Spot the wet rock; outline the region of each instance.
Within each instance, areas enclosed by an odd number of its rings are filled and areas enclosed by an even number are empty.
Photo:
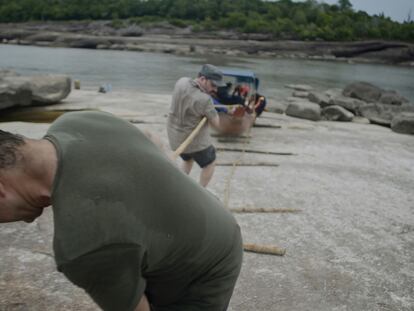
[[[339,96],[334,98],[330,99],[329,104],[331,105],[335,105],[340,106],[350,111],[356,115],[359,115],[359,108],[364,105],[366,105],[366,102],[359,100],[355,98],[351,98],[343,96]]]
[[[369,83],[365,82],[355,82],[345,87],[343,91],[343,95],[347,97],[350,97],[362,100],[366,102],[371,103],[377,102],[380,98],[383,91],[383,90]]]
[[[325,107],[329,105],[330,98],[326,95],[322,93],[313,92],[309,92],[308,97],[309,101],[318,104],[322,107]]]
[[[288,84],[286,85],[285,86],[285,87],[293,89],[299,91],[309,92],[310,91],[314,88],[313,87],[309,85],[297,84]]]
[[[309,94],[309,92],[303,91],[294,91],[292,94],[293,97],[306,98],[308,98]]]
[[[71,80],[69,76],[63,75],[44,75],[40,76],[34,76],[30,78],[30,87],[33,94],[32,98],[35,103],[42,104],[51,104],[56,103],[60,101],[68,96],[71,90]]]
[[[279,102],[272,102],[272,103],[267,105],[266,110],[269,112],[278,113],[280,114],[284,114],[288,106],[288,104],[287,103]]]
[[[321,110],[320,106],[314,103],[306,102],[293,102],[291,103],[290,103],[286,110],[286,115],[310,120],[317,121],[321,119]]]
[[[4,109],[19,106],[30,106],[32,99],[32,92],[29,86],[29,83],[14,83],[10,81],[0,81],[0,109]]]
[[[413,134],[414,136],[414,112],[403,112],[392,119],[391,125],[391,129],[396,132],[406,134]]]
[[[354,116],[354,118],[352,120],[353,123],[364,124],[370,124],[370,123],[369,119],[368,119],[364,117],[358,116]]]
[[[322,110],[322,114],[326,120],[333,121],[344,121],[348,122],[353,120],[354,116],[355,115],[351,112],[340,106],[334,105],[326,107]]]
[[[136,25],[129,25],[128,27],[120,29],[117,32],[118,35],[125,37],[139,37],[143,35],[144,31],[142,28]]]
[[[371,123],[377,124],[390,127],[393,119],[398,115],[404,112],[414,112],[414,106],[410,105],[404,105],[398,106],[382,104],[367,104],[360,107],[359,110],[362,116],[370,120]]]
[[[407,103],[409,102],[408,99],[407,99],[399,94],[395,91],[386,91],[382,93],[380,98],[379,101],[380,103],[392,105],[402,105],[403,103]]]
[[[342,92],[343,90],[338,88],[334,88],[332,89],[328,89],[328,90],[324,92],[324,96],[325,94],[328,98],[332,99],[333,98],[342,96]]]
[[[71,80],[68,76],[64,75],[39,75],[37,76],[7,76],[2,79],[3,83],[15,87],[19,86],[24,89],[29,89],[31,93],[31,105],[40,105],[57,103],[68,96],[71,90]]]

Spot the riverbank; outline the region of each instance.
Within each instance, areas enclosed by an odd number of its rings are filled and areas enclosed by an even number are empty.
[[[194,32],[191,27],[185,28],[175,27],[169,24],[162,24],[149,28],[134,27],[120,28],[114,28],[110,22],[100,21],[92,22],[39,22],[8,24],[0,24],[0,42],[4,44],[12,44],[57,47],[67,47],[95,49],[125,50],[129,51],[170,53],[180,55],[204,55],[213,54],[235,56],[252,56],[275,58],[309,59],[318,60],[348,62],[390,64],[414,67],[414,44],[402,42],[371,41],[349,42],[299,41],[289,41],[283,40],[273,41],[264,34],[242,34],[234,32]]]
[[[235,214],[241,227],[245,243],[269,244],[286,248],[286,255],[282,257],[245,253],[241,275],[228,310],[237,311],[369,310],[408,311],[414,308],[412,280],[414,276],[414,216],[413,212],[414,194],[414,147],[412,136],[394,133],[388,128],[370,124],[347,123],[323,121],[316,122],[265,112],[258,124],[277,125],[281,128],[254,127],[247,138],[230,141],[214,138],[217,147],[246,148],[256,150],[293,153],[293,155],[271,155],[222,151],[218,153],[218,162],[271,163],[275,166],[218,166],[209,188],[228,208],[298,208],[300,213],[270,214]],[[39,219],[31,224],[1,224],[0,232],[0,310],[98,310],[86,295],[56,272],[52,249],[52,212],[49,208]],[[138,127],[158,134],[163,142],[167,142],[165,124],[171,96],[136,92],[112,92],[104,94],[89,90],[75,90],[61,103],[44,109],[99,109],[113,113],[132,122]],[[0,123],[1,129],[15,132],[35,138],[42,137],[50,125],[24,122]],[[199,171],[195,170],[190,177],[196,179]]]

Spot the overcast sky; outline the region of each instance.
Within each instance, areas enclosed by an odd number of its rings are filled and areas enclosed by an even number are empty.
[[[370,15],[384,13],[384,15],[389,17],[393,20],[400,22],[406,21],[411,8],[411,20],[414,20],[414,0],[349,0],[352,4],[355,11],[359,11],[359,10],[367,12]],[[331,4],[335,4],[339,1],[335,0],[318,0],[319,2],[323,2]]]

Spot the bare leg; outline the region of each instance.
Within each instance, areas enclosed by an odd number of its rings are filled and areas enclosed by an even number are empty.
[[[187,161],[184,161],[182,167],[182,168],[185,173],[188,174],[190,173],[193,166],[194,161],[195,160],[191,159]]]
[[[213,175],[215,169],[216,161],[214,161],[207,166],[203,168],[202,169],[200,175],[200,181],[199,181],[201,186],[206,187],[210,181]]]

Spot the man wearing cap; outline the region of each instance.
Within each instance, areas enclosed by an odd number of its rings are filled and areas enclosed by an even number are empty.
[[[222,73],[218,68],[210,64],[204,64],[196,79],[184,77],[177,81],[173,92],[171,105],[167,125],[167,130],[169,142],[172,149],[176,150],[180,145],[191,133],[205,116],[210,125],[220,130],[220,124],[218,114],[215,109],[211,95],[216,93],[218,87],[225,86]],[[207,123],[201,129],[199,133],[180,156],[183,160],[183,169],[185,173],[189,174],[195,161],[201,168],[199,183],[206,188],[213,175],[215,166],[216,154],[214,146],[212,144],[208,129]]]

